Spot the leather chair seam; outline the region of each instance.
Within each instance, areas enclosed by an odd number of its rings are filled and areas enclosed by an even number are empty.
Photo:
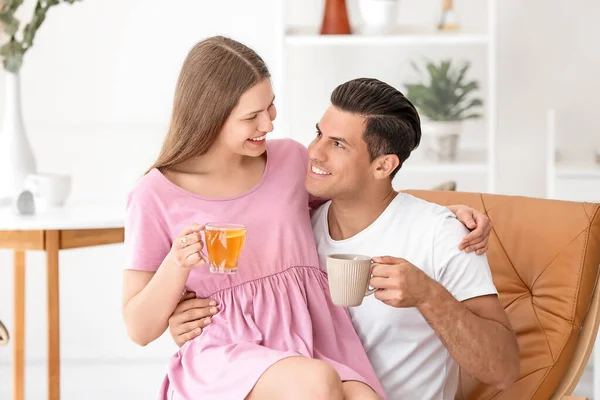
[[[545,274],[548,269],[556,260],[559,256],[563,254],[566,249],[576,240],[583,234],[590,230],[588,226],[581,231],[575,235],[573,239],[566,245],[563,248],[548,264],[535,280],[532,284],[532,289],[536,285],[539,279]]]
[[[533,297],[534,296],[530,297],[531,306],[537,322],[543,334],[547,344],[549,353],[550,353],[552,360],[553,364],[555,360],[555,358],[552,349],[549,342],[548,336],[547,336],[545,327],[542,324],[537,313],[536,307],[533,302]]]
[[[527,293],[524,293],[519,296],[505,306],[505,310],[509,310],[507,309],[518,301],[525,298],[526,297],[532,297],[532,293],[528,290]],[[527,289],[529,288],[525,288]]]
[[[512,261],[509,257],[501,240],[495,229],[493,222],[492,223],[492,232],[495,236],[497,238],[498,242],[500,248],[504,254],[510,265],[513,270],[523,286],[524,287],[528,288],[524,281],[517,271]],[[491,219],[488,214],[489,209],[487,207],[484,202],[483,195],[480,195],[481,201],[483,205],[485,215],[486,215],[491,222]]]

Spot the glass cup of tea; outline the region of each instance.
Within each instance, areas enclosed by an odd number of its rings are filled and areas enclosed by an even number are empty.
[[[244,246],[246,237],[246,226],[238,224],[209,223],[205,225],[205,245],[207,254],[202,254],[210,268],[210,272],[214,273],[233,274],[237,272],[238,260]]]

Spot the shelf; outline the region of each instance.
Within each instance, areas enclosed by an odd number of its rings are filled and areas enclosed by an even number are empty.
[[[596,164],[588,163],[586,164],[582,163],[578,164],[574,163],[572,164],[560,163],[555,166],[555,176],[562,178],[600,178],[600,164]]]
[[[489,171],[489,166],[486,160],[486,148],[459,148],[455,162],[443,162],[432,159],[428,154],[427,143],[423,143],[423,147],[421,147],[414,152],[401,169],[400,173],[404,172],[435,173],[457,173],[480,174],[487,174]]]
[[[285,40],[286,44],[297,46],[343,46],[347,45],[351,46],[362,45],[429,45],[433,44],[444,45],[486,45],[489,41],[489,37],[486,33],[465,31],[455,32],[439,32],[433,29],[427,28],[404,27],[395,32],[388,34],[381,34],[373,35],[356,33],[349,35],[320,35],[316,28],[289,28],[285,35]]]
[[[405,172],[416,173],[414,172],[427,173],[458,173],[481,174],[488,174],[488,165],[484,164],[470,163],[435,163],[425,162],[413,163],[411,164],[407,162],[401,169],[399,173]]]

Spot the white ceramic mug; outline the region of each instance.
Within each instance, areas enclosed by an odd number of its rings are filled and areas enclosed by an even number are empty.
[[[36,206],[42,209],[49,207],[62,207],[66,201],[71,191],[71,177],[67,175],[39,173],[30,175],[25,179],[25,189],[31,191],[35,198]]]
[[[328,280],[331,298],[333,303],[340,306],[356,306],[360,305],[365,297],[374,293],[376,290],[369,287],[368,283],[371,277],[371,272],[373,264],[369,256],[354,254],[332,254],[327,257],[326,265],[328,276]]]

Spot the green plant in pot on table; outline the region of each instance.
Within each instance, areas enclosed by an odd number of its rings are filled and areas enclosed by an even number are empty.
[[[478,82],[474,80],[468,80],[466,76],[470,67],[469,63],[465,62],[458,66],[454,66],[451,59],[441,61],[437,64],[430,62],[426,62],[426,69],[424,73],[413,61],[412,66],[421,77],[421,82],[405,84],[407,97],[417,108],[422,118],[426,120],[423,133],[432,136],[432,150],[439,161],[454,161],[464,120],[482,118],[479,109],[483,104],[483,100],[475,95],[479,88]]]

